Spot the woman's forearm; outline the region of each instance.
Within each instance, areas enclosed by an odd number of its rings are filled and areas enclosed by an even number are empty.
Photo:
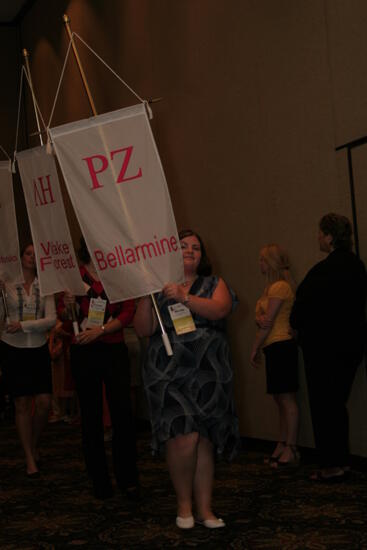
[[[141,298],[138,304],[135,314],[133,322],[134,327],[136,332],[139,337],[144,337],[151,336],[155,332],[157,325],[157,321],[153,312],[151,300],[149,296],[146,296]]]
[[[103,334],[108,335],[106,334],[111,334],[117,332],[121,330],[123,326],[120,320],[118,319],[113,319],[104,325]]]
[[[228,316],[232,309],[232,298],[227,286],[223,280],[219,279],[217,286],[211,298],[203,298],[199,296],[184,293],[182,298],[180,291],[178,294],[179,300],[187,306],[192,312],[201,316],[209,320],[217,320],[222,319]]]
[[[56,314],[55,316],[45,317],[37,320],[21,321],[20,324],[24,333],[41,333],[46,332],[52,329],[56,324]]]
[[[228,316],[231,310],[232,305],[231,301],[227,300],[220,300],[213,298],[202,298],[198,296],[194,295],[188,294],[186,300],[182,301],[192,312],[197,314],[209,320],[218,320],[224,318]]]
[[[262,345],[265,341],[270,332],[272,327],[268,327],[270,328],[260,328],[257,333],[253,344],[253,351],[258,351],[261,349]]]
[[[54,295],[45,297],[45,306],[44,317],[39,319],[26,321],[21,321],[21,326],[24,333],[28,333],[33,332],[39,333],[46,332],[52,329],[56,324],[56,308],[55,306]]]

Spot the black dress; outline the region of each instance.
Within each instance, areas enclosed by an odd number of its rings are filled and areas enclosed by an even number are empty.
[[[351,252],[337,248],[311,269],[297,289],[295,302],[290,317],[291,326],[298,331],[300,343],[303,351],[311,412],[316,447],[320,454],[320,463],[322,467],[341,467],[347,465],[349,452],[349,431],[346,404],[357,369],[362,360],[365,345],[366,331],[365,307],[366,303],[366,273],[364,264]]]

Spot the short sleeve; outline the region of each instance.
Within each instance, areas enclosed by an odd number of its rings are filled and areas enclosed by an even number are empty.
[[[268,291],[268,298],[278,298],[284,300],[288,299],[293,297],[293,292],[289,284],[285,281],[281,280],[271,285]]]

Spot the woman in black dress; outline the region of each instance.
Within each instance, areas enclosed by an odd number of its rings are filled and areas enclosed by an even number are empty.
[[[321,470],[314,473],[310,478],[316,481],[343,481],[349,468],[349,430],[346,404],[358,365],[362,362],[366,333],[365,307],[366,303],[366,271],[363,263],[352,251],[352,229],[348,218],[331,212],[321,219],[319,227],[319,242],[320,250],[328,254],[327,258],[315,265],[308,273],[297,289],[295,301],[290,319],[291,326],[298,331],[303,352],[316,449],[318,450]]]
[[[39,478],[39,439],[47,423],[52,391],[52,380],[51,363],[47,341],[48,333],[56,323],[56,313],[54,295],[42,297],[40,291],[36,270],[35,254],[33,244],[27,244],[21,252],[21,259],[24,283],[15,283],[0,281],[0,289],[6,292],[9,321],[2,332],[0,346],[5,384],[15,403],[15,418],[18,434],[24,451],[26,463],[26,470],[28,478]],[[0,318],[4,316],[3,305],[0,301]]]

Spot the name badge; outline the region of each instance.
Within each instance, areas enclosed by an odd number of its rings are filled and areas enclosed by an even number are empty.
[[[176,334],[179,335],[195,331],[196,329],[194,321],[191,313],[189,309],[184,305],[180,303],[178,303],[168,306],[169,313],[173,323],[175,330]]]
[[[35,320],[36,318],[36,304],[32,303],[27,304],[25,301],[23,304],[23,316],[22,314],[23,321],[28,321]]]
[[[94,299],[93,297],[90,301],[87,323],[86,324],[86,328],[90,328],[101,327],[103,324],[107,302],[108,301],[100,298]]]

